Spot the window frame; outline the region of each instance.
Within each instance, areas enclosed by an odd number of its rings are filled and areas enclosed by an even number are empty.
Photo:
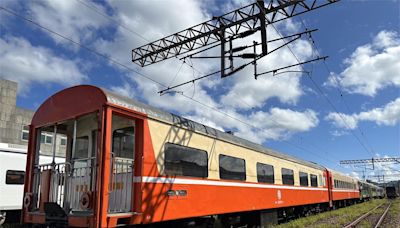
[[[309,180],[308,176],[309,174],[305,172],[301,172],[300,170],[299,175],[299,182],[300,186],[304,187],[308,187],[309,185]],[[305,177],[306,179],[306,183],[302,183],[302,178],[303,180],[303,182]]]
[[[66,147],[64,146],[66,146],[68,142],[67,141],[67,137],[63,136],[60,136],[60,146]],[[61,143],[65,140],[65,144]]]
[[[124,127],[115,129],[112,131],[111,140],[111,149],[115,156],[117,157],[130,159],[134,159],[134,156],[136,152],[135,143],[136,145],[136,125],[134,125],[132,126]],[[129,154],[133,157],[126,157],[122,155],[126,155],[126,154],[122,152],[125,152],[123,147],[120,147],[123,145],[121,140],[122,138],[127,136],[126,134],[124,135],[117,131],[124,131],[124,133],[130,128],[134,129],[133,130],[133,147]],[[116,152],[114,147],[116,146],[116,138],[118,138],[119,139],[118,144],[118,153]],[[117,134],[120,134],[119,137],[116,137]],[[126,117],[121,117],[124,118]]]
[[[41,144],[52,145],[53,139],[54,138],[53,135],[48,134],[50,133],[45,133],[41,132],[40,137],[40,142]],[[49,143],[47,142],[47,138],[51,138],[51,142]],[[42,142],[42,138],[43,136],[43,140]]]
[[[286,168],[281,168],[281,173],[282,183],[283,185],[287,185],[294,186],[295,184],[294,174],[294,170]],[[291,177],[293,183],[289,184],[288,183],[284,183],[287,178],[284,178],[284,176],[283,171],[286,170],[291,172],[292,179]]]
[[[173,176],[189,177],[194,178],[208,178],[209,174],[209,164],[208,153],[207,151],[192,147],[189,147],[177,144],[171,143],[165,143],[164,146],[164,164],[163,171],[164,175]],[[182,149],[188,149],[193,152],[195,151],[198,153],[206,154],[205,155],[206,162],[205,171],[205,175],[200,176],[192,175],[187,175],[172,173],[168,173],[167,167],[166,164],[167,164],[166,159],[167,146],[170,146],[179,147]]]
[[[219,154],[218,160],[219,166],[219,174],[220,180],[224,180],[241,181],[246,181],[247,177],[246,166],[246,160],[244,158],[240,158],[224,154]],[[234,178],[226,178],[222,177],[221,168],[221,158],[222,156],[226,157],[230,159],[237,159],[243,161],[243,166],[244,174],[243,178],[238,179]]]
[[[310,186],[313,187],[318,187],[319,185],[318,180],[318,176],[314,174],[310,174]],[[317,184],[313,185],[313,177],[315,177],[315,181],[316,183]]]
[[[262,183],[275,184],[275,177],[274,166],[269,164],[258,162],[256,164],[257,180],[258,183]],[[259,172],[259,166],[262,166],[272,168],[272,183],[269,178],[268,180],[267,178],[267,181],[260,181],[260,176],[258,170]]]
[[[24,125],[22,126],[21,135],[21,140],[26,142],[29,141],[29,133],[30,135],[29,125]],[[25,140],[24,138],[24,134],[27,134],[27,138]],[[26,128],[28,129],[25,129]]]
[[[7,170],[5,174],[6,174],[5,177],[5,184],[8,185],[24,185],[25,175],[25,171],[19,170]],[[14,183],[10,183],[9,176],[10,175],[19,175],[21,176],[22,174],[22,182]],[[9,172],[16,172],[13,174],[9,174]]]

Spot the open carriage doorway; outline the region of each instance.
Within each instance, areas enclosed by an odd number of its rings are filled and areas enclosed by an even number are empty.
[[[134,185],[133,181],[135,166],[136,128],[135,119],[119,115],[113,112],[112,117],[111,131],[109,135],[111,136],[111,158],[110,183],[109,188],[110,190],[108,206],[108,212],[113,213],[132,212]]]

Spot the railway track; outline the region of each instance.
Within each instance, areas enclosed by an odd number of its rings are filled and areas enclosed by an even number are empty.
[[[380,227],[386,216],[392,204],[392,202],[388,203],[390,204],[384,203],[383,203],[374,208],[368,212],[364,214],[349,224],[345,226],[344,227],[344,228],[348,228],[357,227],[358,225],[359,224],[370,216],[373,212],[379,208],[384,207],[386,204],[387,206],[384,212],[379,218],[379,219],[375,225],[373,226],[376,228]]]

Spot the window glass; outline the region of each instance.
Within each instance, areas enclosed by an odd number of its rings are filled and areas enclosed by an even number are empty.
[[[281,169],[282,175],[282,183],[285,185],[294,185],[294,175],[293,170],[288,169],[284,168]]]
[[[117,157],[129,158],[133,159],[134,151],[135,140],[134,133],[134,127],[133,126],[129,127],[121,128],[113,131],[113,144],[112,142],[113,147],[113,151]]]
[[[311,186],[314,187],[318,187],[318,180],[316,175],[310,174],[310,178]]]
[[[21,139],[24,141],[28,141],[29,139],[29,126],[25,125],[24,125],[22,129]]]
[[[47,135],[45,137],[45,143],[48,144],[52,144],[53,138],[53,136]]]
[[[308,174],[303,172],[299,172],[300,186],[308,186]]]
[[[67,138],[63,137],[61,137],[60,140],[60,145],[65,146],[66,146],[67,142]]]
[[[73,159],[89,158],[88,157],[89,141],[89,137],[87,136],[81,136],[83,137],[78,137],[77,136],[76,141],[75,148],[76,146],[74,157],[73,155]]]
[[[274,183],[274,167],[271,165],[261,163],[257,163],[257,178],[258,182],[267,183]]]
[[[165,163],[164,161],[165,169],[165,173],[168,175],[175,175],[197,177],[208,177],[208,159],[207,152],[202,150],[196,149],[174,144],[167,143],[165,146]]]
[[[20,184],[24,184],[24,180],[25,172],[23,171],[7,170],[6,173],[6,184],[16,185]]]
[[[219,157],[219,167],[220,177],[221,179],[232,180],[246,180],[245,161],[246,160],[242,159],[225,155],[220,154]]]
[[[121,158],[134,159],[135,151],[135,136],[136,132],[135,125],[135,120],[116,114],[112,114],[112,141],[111,150],[115,157]]]

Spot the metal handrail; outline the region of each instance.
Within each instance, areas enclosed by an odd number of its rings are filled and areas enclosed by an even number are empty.
[[[112,192],[114,187],[113,184],[114,171],[115,155],[112,151],[110,154],[111,154],[111,168],[110,166],[111,170],[110,181],[111,185],[109,185],[109,192]]]

